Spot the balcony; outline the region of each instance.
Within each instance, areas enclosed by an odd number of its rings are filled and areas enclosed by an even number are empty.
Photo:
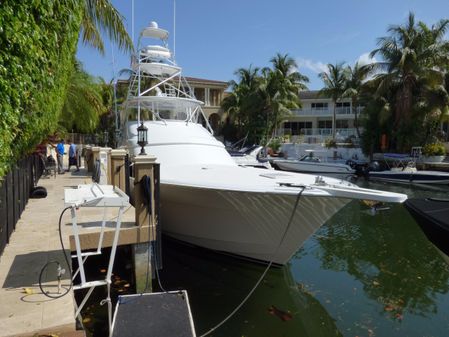
[[[332,115],[332,111],[331,111],[327,108],[311,108],[307,109],[296,109],[292,110],[292,112],[294,115],[301,116],[310,116],[314,117],[319,116],[330,116]]]
[[[336,107],[335,111],[337,115],[346,115],[351,114],[351,107]]]
[[[329,108],[309,108],[305,109],[296,109],[292,110],[293,115],[299,116],[310,117],[323,117],[321,116],[331,117],[333,113],[333,110]],[[353,109],[350,107],[337,107],[335,110],[337,116],[346,115],[346,116],[351,117],[352,117],[353,113],[352,112]],[[358,114],[359,114],[363,111],[364,107],[359,107],[356,109]]]
[[[309,136],[319,136],[327,138],[328,137],[332,137],[332,128],[304,128],[300,130],[300,135]],[[346,138],[350,136],[357,136],[356,128],[336,128],[336,138]],[[281,135],[291,134],[291,129],[282,129],[282,128],[277,130],[277,134],[283,136]],[[363,128],[359,130],[363,133]]]

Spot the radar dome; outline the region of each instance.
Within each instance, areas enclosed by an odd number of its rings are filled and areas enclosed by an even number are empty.
[[[158,28],[158,26],[157,22],[153,21],[151,21],[149,25],[149,27],[154,28]]]

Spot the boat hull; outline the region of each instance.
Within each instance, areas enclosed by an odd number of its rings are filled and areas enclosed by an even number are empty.
[[[431,199],[409,199],[404,204],[406,208],[416,221],[429,240],[440,250],[449,257],[449,199],[445,200]]]
[[[161,215],[162,229],[165,234],[176,239],[195,245],[248,258],[282,265],[288,262],[293,255],[313,233],[347,203],[350,199],[340,198],[301,196],[292,221],[288,227],[297,197],[295,194],[267,193],[222,190],[174,185],[161,183]]]
[[[286,171],[306,173],[319,174],[325,175],[342,177],[343,176],[350,176],[355,174],[355,170],[351,168],[347,165],[342,164],[324,163],[312,163],[297,161],[279,160],[275,160],[274,163],[279,169]]]
[[[391,182],[411,184],[441,184],[445,185],[449,184],[449,174],[442,172],[423,171],[413,172],[400,172],[382,171],[378,172],[372,171],[369,174],[369,179],[374,180]]]

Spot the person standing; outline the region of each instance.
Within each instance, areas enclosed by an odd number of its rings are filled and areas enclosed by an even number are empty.
[[[70,171],[70,167],[73,165],[77,166],[76,167],[76,172],[80,171],[79,170],[78,158],[77,153],[76,145],[70,141],[69,142],[70,146],[69,147],[69,158],[68,171]]]
[[[64,148],[64,141],[62,138],[59,143],[58,143],[56,147],[56,151],[58,167],[58,173],[60,174],[64,174],[63,164]]]

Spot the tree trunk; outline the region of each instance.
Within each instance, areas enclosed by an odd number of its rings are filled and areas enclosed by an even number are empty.
[[[356,129],[357,136],[360,140],[360,132],[358,123],[358,119],[357,102],[357,98],[354,97],[352,101],[352,107],[354,115],[354,125]],[[354,106],[355,104],[355,108],[354,110]]]
[[[332,130],[332,135],[334,141],[336,138],[336,101],[334,101],[333,113]]]

